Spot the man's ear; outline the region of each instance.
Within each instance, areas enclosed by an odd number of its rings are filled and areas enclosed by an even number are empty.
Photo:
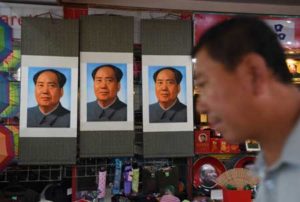
[[[259,95],[265,91],[269,80],[270,80],[272,75],[271,71],[268,67],[263,57],[256,53],[250,53],[245,55],[242,59],[242,60],[238,66],[236,71],[237,71],[240,77],[241,81],[241,83],[245,89],[245,90],[249,90],[253,95]]]
[[[179,83],[178,85],[178,95],[180,93],[181,89],[181,85]]]

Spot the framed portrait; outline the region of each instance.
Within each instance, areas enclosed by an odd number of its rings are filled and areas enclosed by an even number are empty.
[[[246,140],[245,144],[246,146],[246,151],[251,151],[249,152],[254,151],[260,151],[261,149],[261,147],[258,141],[252,140]]]
[[[288,67],[290,72],[291,73],[293,78],[292,78],[294,83],[296,84],[300,84],[300,60],[295,58],[287,58],[286,61]]]
[[[133,116],[133,53],[117,53],[81,52],[81,87],[80,91],[81,97],[81,108],[80,129],[83,131],[101,131],[124,130],[133,130],[134,127]]]
[[[78,71],[77,67],[78,61],[78,57],[35,56],[30,56],[22,55],[21,80],[21,99],[20,122],[20,137],[76,137],[77,125],[77,93]]]
[[[193,130],[193,102],[192,73],[191,58],[188,56],[143,56],[143,67],[142,71],[143,81],[143,125],[144,131],[154,132],[157,131],[189,131]]]
[[[50,67],[34,67],[30,66],[32,67],[28,67],[28,92],[27,109],[32,108],[38,105],[35,93],[35,88],[34,76],[40,73],[40,72],[53,71],[51,70],[57,71],[61,73],[65,76],[66,80],[66,81],[63,87],[63,94],[60,99],[60,102],[61,106],[69,111],[71,110],[71,70],[70,68],[58,67],[60,68],[54,67],[56,68]],[[28,117],[32,114],[27,114],[27,119],[31,119],[29,118]],[[28,124],[28,120],[27,123],[27,127],[31,127]],[[66,122],[70,123],[70,119]],[[47,98],[42,98],[47,100]]]

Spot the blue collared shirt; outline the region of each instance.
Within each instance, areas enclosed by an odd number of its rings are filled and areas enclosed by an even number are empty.
[[[256,167],[259,175],[261,179],[257,196],[255,202],[295,202],[300,201],[300,116],[294,128],[290,134],[284,146],[281,156],[277,162],[270,168],[266,168],[263,156],[263,151],[258,155],[256,163]]]

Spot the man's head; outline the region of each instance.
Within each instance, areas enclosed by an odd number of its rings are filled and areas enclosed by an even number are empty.
[[[201,100],[201,108],[202,112],[207,113],[210,124],[216,129],[224,134],[225,139],[231,142],[240,142],[244,141],[248,138],[256,138],[255,135],[263,126],[263,122],[258,120],[258,118],[264,118],[259,110],[262,110],[270,100],[270,85],[275,83],[282,85],[291,83],[291,76],[286,65],[284,53],[275,33],[263,22],[255,18],[241,17],[237,17],[223,22],[211,28],[201,37],[192,54],[197,60],[195,71],[196,83],[200,88]]]
[[[153,78],[155,82],[155,90],[158,101],[163,108],[167,108],[173,104],[175,102],[180,91],[180,83],[182,79],[182,75],[181,72],[174,68],[170,67],[165,67],[160,69],[154,73]]]
[[[99,103],[104,107],[105,107],[109,105],[117,98],[117,94],[120,89],[120,81],[122,78],[123,74],[121,70],[115,66],[110,64],[106,64],[95,68],[92,73],[92,75],[94,82],[94,90],[95,96],[96,96]]]
[[[66,81],[66,79],[65,75],[58,71],[53,69],[46,69],[36,73],[33,78],[33,79],[35,86],[35,96],[38,104],[42,112],[46,113],[50,111],[56,106],[57,106],[60,100],[60,99],[63,95],[64,94],[63,87]]]
[[[202,182],[203,186],[205,186],[209,188],[211,188],[216,185],[216,179],[218,176],[215,168],[210,164],[205,164],[201,166],[200,171],[200,181]]]

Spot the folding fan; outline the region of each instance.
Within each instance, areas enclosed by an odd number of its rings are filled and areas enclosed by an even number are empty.
[[[233,168],[235,169],[231,169],[223,173],[218,177],[217,176],[216,183],[219,185],[226,188],[226,187],[231,186],[236,188],[239,190],[243,190],[245,187],[250,185],[252,187],[258,184],[259,182],[259,178],[251,171],[247,169],[241,168]]]

